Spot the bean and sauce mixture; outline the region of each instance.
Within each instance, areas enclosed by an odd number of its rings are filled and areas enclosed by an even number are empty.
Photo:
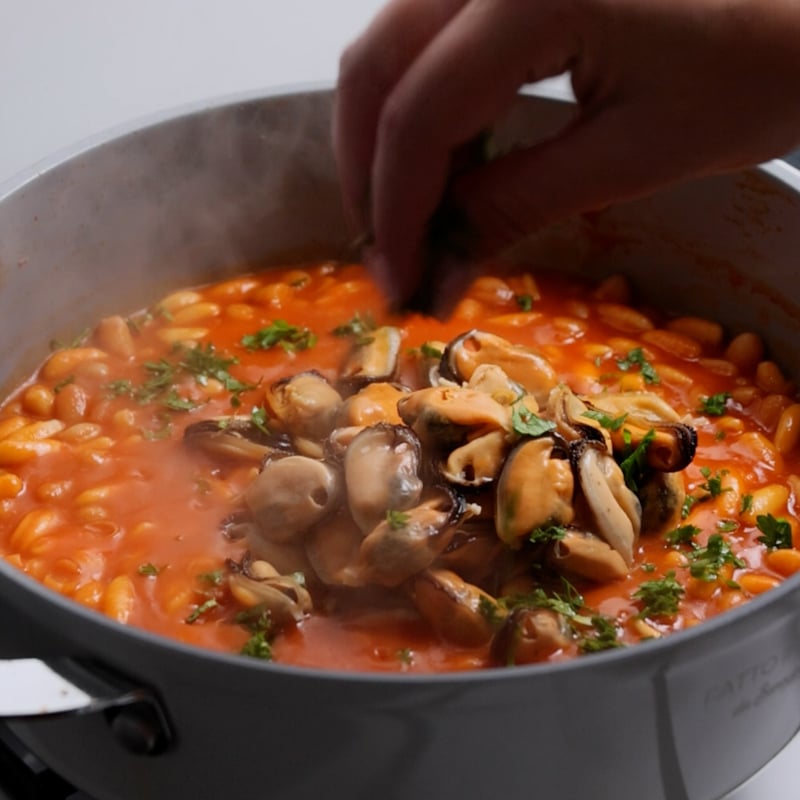
[[[800,407],[794,388],[751,331],[728,335],[715,320],[667,315],[637,305],[627,280],[614,275],[594,286],[548,273],[479,276],[446,321],[392,313],[361,265],[327,263],[262,272],[171,294],[146,311],[106,318],[72,342],[55,342],[44,365],[0,408],[0,556],[47,586],[119,621],[194,645],[292,664],[332,669],[434,672],[561,660],[670,635],[743,603],[800,570],[798,520]]]

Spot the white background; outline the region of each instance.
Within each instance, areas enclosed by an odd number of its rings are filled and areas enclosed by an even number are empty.
[[[227,94],[300,82],[331,81],[335,78],[340,51],[368,22],[382,0],[188,0],[0,0],[0,183],[52,153],[100,131],[170,107]],[[796,800],[792,762],[800,759],[799,736],[767,768],[725,800]]]

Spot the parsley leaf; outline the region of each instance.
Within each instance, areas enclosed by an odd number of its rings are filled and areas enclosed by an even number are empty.
[[[165,568],[161,567],[158,567],[152,563],[148,562],[140,565],[137,569],[138,574],[148,577],[156,577]]]
[[[265,631],[257,631],[246,641],[239,654],[268,661],[273,660],[273,655],[270,642]]]
[[[705,483],[700,484],[699,488],[705,490],[712,499],[727,491],[731,491],[730,487],[722,488],[722,478],[728,474],[728,470],[724,469],[712,474],[711,469],[707,467],[703,467],[699,470],[706,479]]]
[[[582,416],[595,420],[604,428],[610,431],[617,431],[624,423],[627,418],[628,414],[624,413],[616,417],[612,417],[606,413],[593,409],[589,409],[582,412]]]
[[[664,617],[673,616],[677,613],[680,601],[685,592],[684,587],[676,580],[674,571],[669,571],[663,578],[644,582],[639,587],[632,595],[633,599],[642,603],[642,609],[637,616],[642,619],[648,617]]]
[[[357,344],[362,345],[369,343],[372,339],[370,333],[376,330],[378,326],[370,313],[366,312],[362,315],[358,311],[348,322],[334,328],[331,332],[334,336],[341,337],[345,337],[350,336],[355,338]]]
[[[518,294],[514,295],[514,299],[521,310],[527,312],[531,311],[533,307],[533,299],[532,294]]]
[[[637,492],[639,483],[646,472],[646,458],[647,450],[655,437],[655,429],[649,429],[640,442],[632,452],[620,462],[619,466],[623,473],[626,485],[632,492]]]
[[[443,353],[441,349],[426,341],[420,347],[420,352],[423,357],[431,359],[441,359]]]
[[[193,624],[203,615],[216,608],[219,604],[217,600],[212,597],[196,607],[186,618],[185,621],[188,624]]]
[[[757,537],[757,541],[761,542],[769,549],[787,549],[792,547],[792,532],[790,524],[785,518],[776,518],[771,514],[765,515],[758,515],[756,519],[758,529],[762,532],[762,536]]]
[[[664,537],[668,544],[675,546],[682,544],[694,545],[695,541],[695,537],[702,531],[699,527],[688,524],[676,528],[665,533]]]
[[[512,426],[515,432],[524,436],[537,437],[542,435],[555,428],[556,426],[555,422],[541,418],[529,410],[521,403],[521,402],[517,402],[512,408]]]
[[[282,319],[275,319],[270,325],[260,329],[254,333],[244,335],[241,340],[241,344],[248,350],[269,349],[277,345],[287,352],[292,352],[309,349],[316,344],[317,337],[309,328],[292,325]]]
[[[567,532],[565,527],[557,525],[552,525],[545,527],[539,527],[533,530],[529,536],[529,542],[536,544],[541,544],[560,540],[564,539]]]
[[[585,653],[596,652],[625,646],[623,642],[619,641],[617,628],[615,623],[611,618],[601,615],[596,615],[591,617],[591,625],[595,632],[594,635],[587,635],[579,640],[578,645],[581,651]]]
[[[732,396],[727,392],[721,392],[713,395],[701,398],[699,412],[712,416],[720,416],[725,413],[727,401]]]
[[[708,582],[717,580],[721,568],[727,563],[739,568],[745,567],[746,563],[735,555],[726,540],[718,532],[709,536],[706,547],[698,547],[689,555],[690,561],[690,573],[693,577]]]
[[[638,367],[644,379],[646,384],[656,384],[660,383],[660,379],[653,365],[647,360],[641,347],[637,347],[629,351],[624,359],[617,359],[617,365],[621,371],[628,371],[634,367]]]
[[[404,528],[410,519],[410,514],[401,511],[389,509],[386,513],[386,521],[391,530],[400,530]]]

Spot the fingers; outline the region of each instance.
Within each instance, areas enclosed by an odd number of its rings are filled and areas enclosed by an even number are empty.
[[[346,210],[356,231],[360,233],[370,229],[368,209],[370,178],[378,120],[385,100],[408,67],[453,15],[468,0],[395,0],[384,8],[364,33],[345,52],[341,60],[333,123],[333,138]]]
[[[376,249],[392,273],[397,301],[409,298],[420,279],[426,226],[446,189],[454,151],[494,121],[513,102],[520,84],[564,71],[578,45],[564,33],[571,29],[561,20],[563,3],[545,0],[525,4],[471,1],[448,22],[401,76],[380,109],[375,138],[371,198]]]

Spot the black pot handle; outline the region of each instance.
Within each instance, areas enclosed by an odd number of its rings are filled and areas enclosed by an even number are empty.
[[[174,740],[165,709],[153,691],[133,684],[95,664],[86,664],[67,658],[38,659],[34,658],[0,659],[0,719],[11,721],[91,713],[99,713],[104,715],[113,734],[127,749],[138,754],[153,756],[165,752]]]

